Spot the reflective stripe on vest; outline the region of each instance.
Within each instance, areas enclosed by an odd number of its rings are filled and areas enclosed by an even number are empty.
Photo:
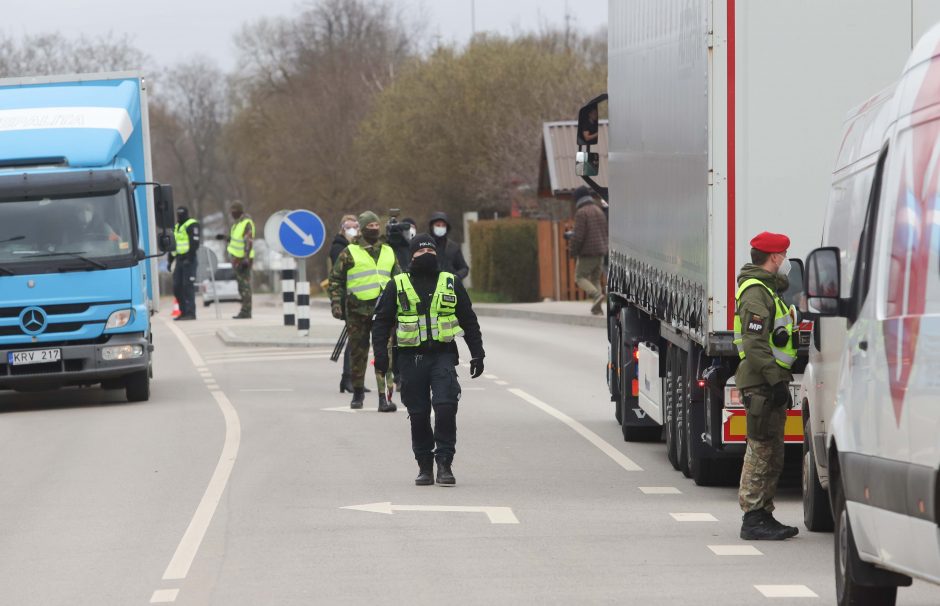
[[[398,325],[396,333],[398,347],[416,347],[429,340],[447,343],[464,334],[455,315],[457,300],[454,288],[455,275],[447,272],[440,272],[438,280],[428,313],[419,312],[420,298],[414,289],[409,274],[400,274],[394,277],[399,296],[397,301],[398,317]],[[408,305],[403,307],[402,293]],[[430,319],[430,331],[427,323]]]
[[[389,245],[381,245],[378,262],[361,246],[357,244],[350,244],[347,249],[352,257],[354,264],[347,272],[346,279],[346,292],[363,301],[377,299],[390,279],[395,265],[396,256]]]
[[[197,223],[196,219],[190,218],[182,224],[175,227],[174,231],[176,243],[176,249],[173,255],[183,255],[189,252],[191,245],[189,235],[186,229],[191,225]]]
[[[250,218],[244,217],[232,226],[230,234],[230,240],[227,249],[228,254],[233,257],[241,259],[245,257],[245,232],[248,226],[251,225],[252,234],[255,234],[255,224]],[[255,256],[255,250],[253,246],[249,255],[252,260]]]
[[[797,350],[793,345],[793,321],[788,309],[783,301],[778,297],[776,293],[763,282],[754,278],[743,281],[736,294],[736,308],[743,292],[748,288],[755,285],[759,285],[765,288],[772,296],[775,306],[775,312],[774,325],[768,336],[769,343],[774,359],[779,366],[789,370],[797,358]],[[743,348],[743,340],[742,325],[739,313],[736,309],[734,324],[734,342],[741,360],[745,359],[746,355]],[[786,345],[779,347],[773,343],[773,335],[776,329],[784,327],[788,336]]]

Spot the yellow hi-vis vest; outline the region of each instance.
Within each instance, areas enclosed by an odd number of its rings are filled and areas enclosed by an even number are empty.
[[[189,252],[191,245],[190,239],[187,230],[190,225],[197,223],[195,219],[191,218],[183,223],[176,226],[174,230],[176,245],[176,249],[173,255],[183,255]]]
[[[231,257],[240,259],[245,257],[245,233],[248,226],[251,225],[252,235],[255,231],[255,226],[253,220],[245,216],[232,226],[227,251]],[[249,255],[252,260],[255,256],[255,250],[253,246]]]
[[[771,288],[758,279],[752,278],[743,282],[738,289],[736,295],[736,308],[743,292],[748,288],[755,285],[759,285],[766,289],[772,297],[775,305],[775,315],[773,328],[769,334],[769,343],[774,359],[779,366],[789,370],[797,359],[797,350],[793,343],[793,320],[786,305]],[[743,347],[743,340],[742,325],[740,317],[736,310],[734,322],[734,343],[738,351],[739,357],[742,361],[746,357]],[[782,347],[774,344],[773,339],[774,332],[781,327],[785,329],[787,336],[787,343]]]
[[[464,334],[455,315],[457,298],[454,287],[455,275],[447,272],[440,272],[436,288],[431,300],[429,313],[425,314],[419,311],[420,299],[413,286],[408,274],[400,274],[394,277],[398,294],[397,309],[397,343],[399,347],[416,347],[429,340],[447,343]]]
[[[378,262],[361,246],[357,244],[350,244],[347,248],[355,264],[347,271],[346,292],[363,301],[377,299],[390,279],[395,266],[396,258],[394,253],[390,246],[383,244],[380,248]]]

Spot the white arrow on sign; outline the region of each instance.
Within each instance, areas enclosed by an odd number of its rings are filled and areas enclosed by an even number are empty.
[[[288,215],[283,218],[283,223],[285,224],[301,238],[305,246],[314,247],[315,243],[312,235],[305,232],[290,219]]]
[[[518,520],[510,507],[470,506],[446,506],[424,505],[394,505],[389,502],[374,503],[341,507],[346,509],[376,513],[391,514],[396,511],[452,512],[467,513],[485,513],[492,524],[519,524]]]

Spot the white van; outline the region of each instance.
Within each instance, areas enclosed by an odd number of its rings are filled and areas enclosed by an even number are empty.
[[[807,258],[805,287],[808,310],[823,320],[820,330],[823,348],[842,341],[841,351],[825,357],[839,369],[833,389],[834,410],[821,438],[827,464],[829,493],[835,526],[835,572],[839,605],[894,605],[898,586],[909,585],[913,576],[940,584],[940,500],[938,474],[940,467],[940,26],[936,26],[922,38],[913,51],[896,86],[875,97],[856,112],[854,160],[849,159],[843,187],[834,188],[827,223],[846,230],[841,244],[816,249]],[[850,204],[861,193],[867,204]],[[824,333],[830,325],[834,338]],[[840,206],[841,195],[850,201]],[[826,243],[840,242],[835,236]]]

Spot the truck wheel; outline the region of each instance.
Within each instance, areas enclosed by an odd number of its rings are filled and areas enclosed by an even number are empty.
[[[814,532],[831,532],[833,528],[833,519],[827,491],[822,488],[817,472],[814,452],[811,444],[809,420],[804,425],[803,456],[802,485],[802,499],[804,518],[804,523],[807,529]]]
[[[688,464],[689,458],[689,439],[688,416],[690,393],[690,387],[689,382],[690,374],[687,367],[689,356],[687,352],[680,350],[677,357],[678,379],[676,385],[676,440],[679,469],[685,477],[691,477]]]
[[[676,385],[678,381],[677,371],[678,351],[676,347],[670,344],[667,351],[667,370],[665,391],[664,429],[667,453],[667,458],[674,468],[679,470],[679,453],[677,448],[676,421],[676,391]]]
[[[125,387],[126,397],[128,402],[139,402],[148,401],[150,397],[150,374],[148,370],[139,371],[127,376],[125,380]]]
[[[854,580],[858,567],[872,566],[860,560],[854,540],[845,502],[843,489],[838,478],[832,477],[830,485],[833,491],[833,503],[835,522],[834,545],[835,580],[838,606],[895,606],[897,594],[897,586],[877,586],[861,585]]]

